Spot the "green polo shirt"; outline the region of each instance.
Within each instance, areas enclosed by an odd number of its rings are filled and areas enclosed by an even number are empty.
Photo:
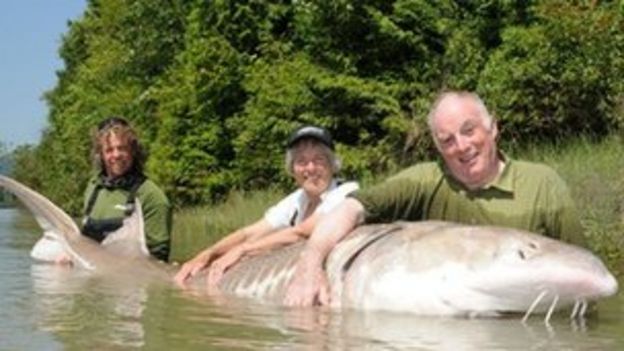
[[[172,209],[167,197],[161,189],[150,179],[146,179],[138,189],[136,195],[140,200],[142,207],[144,223],[146,243],[148,249],[151,255],[161,260],[167,261],[170,250],[172,222]],[[129,189],[119,188],[102,188],[99,192],[90,214],[93,219],[99,220],[103,219],[124,217],[124,207],[129,193]],[[93,191],[98,183],[100,182],[99,177],[93,177],[89,183],[85,191],[84,206],[85,209]]]
[[[502,173],[493,183],[481,189],[469,190],[451,176],[442,163],[431,162],[418,164],[402,171],[384,182],[372,187],[357,191],[352,196],[360,201],[365,209],[365,222],[370,223],[389,222],[397,220],[417,221],[422,220],[442,220],[470,224],[512,227],[538,233],[584,246],[584,239],[578,214],[564,181],[550,168],[545,165],[507,159]]]

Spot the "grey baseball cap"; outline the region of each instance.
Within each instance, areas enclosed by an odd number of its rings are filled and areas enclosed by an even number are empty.
[[[321,142],[327,146],[332,150],[334,150],[334,143],[330,133],[325,129],[321,127],[308,125],[301,127],[291,134],[288,140],[287,147],[290,148],[302,139],[309,138],[315,139]]]

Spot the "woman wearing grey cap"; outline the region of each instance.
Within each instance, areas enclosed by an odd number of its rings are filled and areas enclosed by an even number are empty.
[[[320,216],[330,211],[350,193],[358,188],[357,182],[341,182],[334,177],[341,165],[334,152],[334,144],[330,133],[325,129],[315,126],[305,126],[296,130],[288,140],[285,161],[287,170],[293,177],[299,188],[266,211],[263,217],[254,223],[232,232],[213,245],[204,250],[183,265],[175,277],[175,281],[182,286],[187,279],[208,268],[208,284],[212,285],[217,284],[224,272],[243,256],[280,245],[289,244],[308,237]]]

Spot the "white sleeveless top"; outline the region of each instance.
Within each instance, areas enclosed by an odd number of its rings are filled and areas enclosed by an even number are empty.
[[[304,213],[309,202],[309,197],[300,187],[265,212],[264,219],[271,224],[274,229],[279,229],[298,224],[302,222]],[[325,214],[333,209],[352,192],[359,188],[358,183],[353,181],[345,182],[340,184],[334,179],[329,187],[321,196],[321,202],[313,213]]]

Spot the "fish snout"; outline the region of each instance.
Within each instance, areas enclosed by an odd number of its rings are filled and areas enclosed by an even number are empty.
[[[605,268],[602,272],[578,272],[575,286],[572,290],[575,296],[590,300],[595,300],[611,296],[616,294],[618,290],[618,283],[615,277]]]
[[[608,297],[608,296],[612,296],[616,294],[619,288],[618,283],[614,276],[610,273],[608,272],[603,280],[602,287],[603,296]]]

